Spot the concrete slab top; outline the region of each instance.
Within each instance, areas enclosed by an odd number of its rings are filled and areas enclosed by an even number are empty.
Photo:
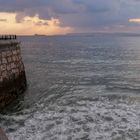
[[[9,46],[15,46],[20,45],[20,42],[15,40],[16,41],[12,40],[0,40],[0,47]]]

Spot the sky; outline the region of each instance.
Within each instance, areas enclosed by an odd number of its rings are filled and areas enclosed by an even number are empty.
[[[77,33],[81,33],[104,32],[136,32],[140,33],[140,0],[0,0],[0,34],[16,34],[25,35],[40,34],[53,35],[58,34]]]

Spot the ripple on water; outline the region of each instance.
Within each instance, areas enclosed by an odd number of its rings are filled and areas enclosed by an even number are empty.
[[[15,125],[13,124],[8,124],[9,128],[16,127],[14,131],[10,131],[8,135],[11,140],[34,139],[52,139],[63,140],[67,139],[68,140],[72,139],[77,140],[81,139],[86,140],[94,140],[92,139],[104,140],[109,139],[107,140],[128,139],[140,139],[140,103],[138,99],[137,100],[130,97],[110,95],[111,96],[98,96],[91,98],[85,97],[82,98],[77,96],[72,103],[72,99],[75,97],[69,98],[63,97],[53,104],[43,107],[38,105],[38,110],[34,111],[30,116],[8,116],[9,122],[14,121]],[[23,126],[19,123],[25,120]]]
[[[140,102],[139,97],[135,98],[134,96],[139,96],[140,90],[140,46],[139,48],[140,41],[139,37],[120,35],[94,34],[90,36],[85,35],[48,37],[49,36],[39,36],[21,37],[23,44],[22,51],[29,87],[24,97],[18,100],[17,106],[13,105],[14,108],[10,107],[12,111],[4,114],[0,114],[0,121],[1,127],[5,129],[10,140],[89,140],[140,140]]]

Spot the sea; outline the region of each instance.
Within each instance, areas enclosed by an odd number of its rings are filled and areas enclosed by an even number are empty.
[[[22,56],[25,67],[28,86],[26,92],[18,97],[16,100],[3,110],[0,111],[0,126],[6,133],[9,139],[10,140],[140,140],[140,34],[130,33],[93,33],[89,34],[74,34],[51,36],[36,35],[34,36],[21,36],[17,39],[21,41],[21,48]]]

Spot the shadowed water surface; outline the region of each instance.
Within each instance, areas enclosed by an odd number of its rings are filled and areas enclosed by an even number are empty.
[[[21,96],[10,106],[1,112],[0,117],[0,122],[1,126],[6,132],[10,140],[139,140],[140,138],[140,45],[140,36],[129,34],[89,34],[91,35],[56,36],[50,37],[40,36],[20,37],[20,39],[23,43],[21,48],[23,60],[25,65],[28,83],[28,89],[25,94]]]

